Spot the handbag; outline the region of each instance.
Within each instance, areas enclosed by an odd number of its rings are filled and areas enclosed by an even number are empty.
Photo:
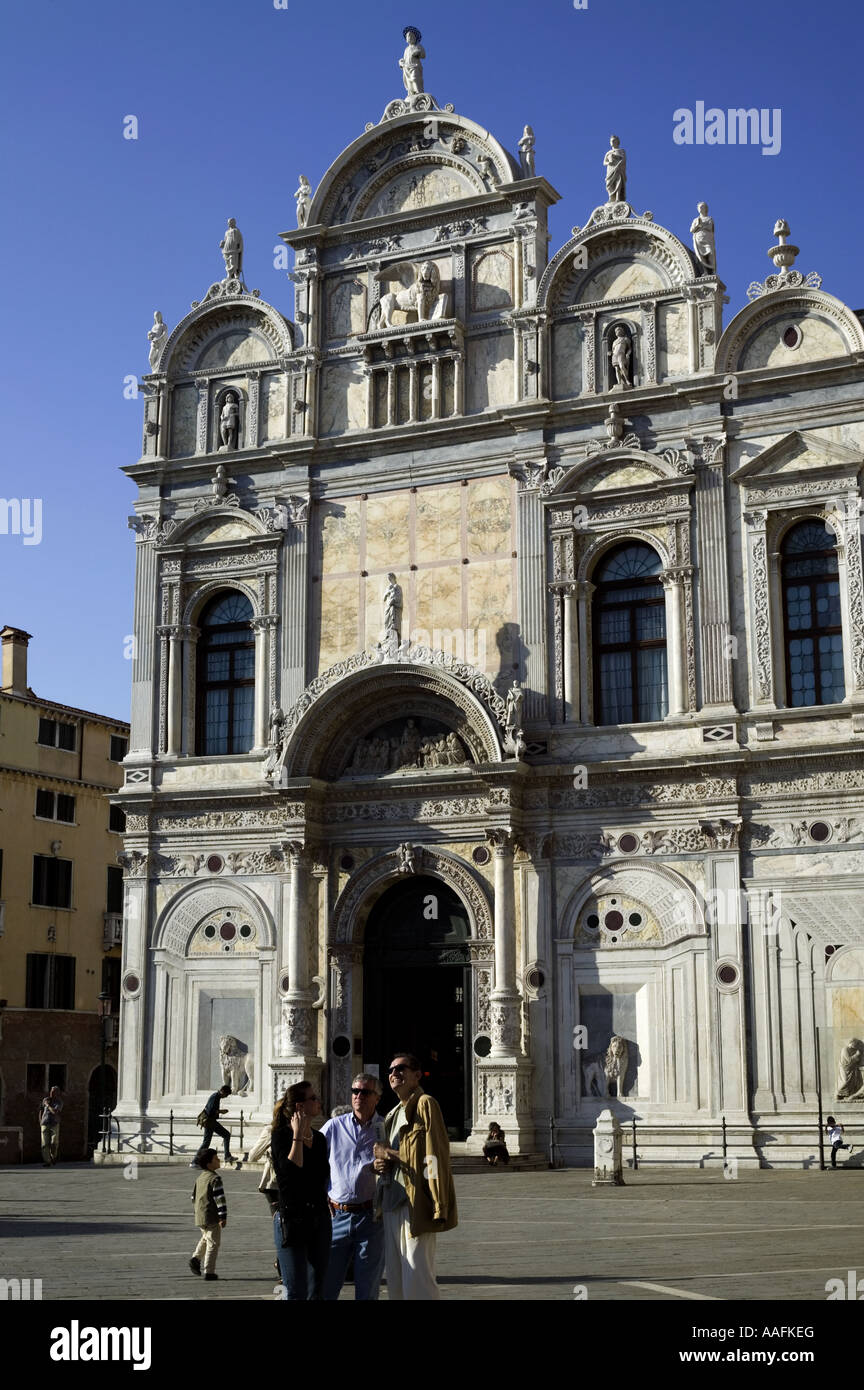
[[[206,1111],[202,1110],[197,1117],[196,1122],[197,1126],[204,1128],[207,1124],[209,1118]]]

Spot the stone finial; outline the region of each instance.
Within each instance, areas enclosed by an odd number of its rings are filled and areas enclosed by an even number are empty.
[[[418,95],[424,92],[422,60],[427,56],[421,42],[422,38],[421,31],[415,26],[408,25],[403,31],[406,46],[402,57],[399,61],[406,93],[410,96]]]
[[[747,291],[748,298],[754,300],[765,294],[784,289],[804,287],[818,289],[822,283],[822,276],[814,271],[803,274],[792,267],[801,249],[789,242],[790,233],[788,222],[781,218],[775,223],[774,234],[778,242],[766,251],[777,269],[778,273],[767,276],[764,282],[752,281]]]

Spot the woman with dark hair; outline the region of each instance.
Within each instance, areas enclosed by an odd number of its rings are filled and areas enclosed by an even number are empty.
[[[311,1130],[310,1119],[321,1113],[321,1103],[310,1082],[304,1081],[290,1086],[274,1110],[270,1152],[279,1195],[279,1205],[274,1215],[274,1240],[286,1301],[321,1300],[331,1243],[331,1218],[328,1204],[329,1174],[328,1150],[324,1136]]]

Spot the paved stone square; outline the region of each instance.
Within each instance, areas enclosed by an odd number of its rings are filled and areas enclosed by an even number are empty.
[[[439,1280],[444,1300],[520,1301],[627,1300],[712,1300],[826,1301],[826,1281],[857,1269],[864,1275],[864,1212],[861,1171],[751,1172],[730,1181],[718,1170],[628,1172],[625,1188],[592,1190],[589,1169],[520,1173],[504,1170],[456,1175],[461,1224],[438,1240]],[[0,1277],[42,1278],[42,1300],[271,1300],[276,1281],[270,1225],[257,1171],[225,1172],[229,1218],[219,1259],[219,1283],[205,1285],[188,1272],[187,1263],[195,1242],[190,1195],[195,1174],[185,1166],[161,1165],[97,1169],[83,1165],[0,1170]]]

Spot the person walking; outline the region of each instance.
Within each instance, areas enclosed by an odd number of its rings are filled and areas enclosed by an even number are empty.
[[[195,1223],[201,1231],[201,1237],[188,1265],[195,1275],[202,1275],[206,1281],[216,1280],[215,1265],[221,1241],[221,1232],[227,1221],[227,1207],[222,1180],[218,1172],[220,1161],[217,1151],[211,1148],[205,1148],[198,1154],[198,1162],[202,1171],[195,1184],[192,1195]]]
[[[331,1221],[328,1197],[330,1174],[326,1141],[321,1132],[312,1132],[310,1120],[321,1113],[321,1103],[310,1082],[302,1081],[290,1086],[274,1111],[270,1150],[279,1197],[279,1206],[274,1217],[274,1240],[286,1301],[320,1301],[323,1297],[323,1285],[329,1259],[331,1240]]]
[[[219,1116],[228,1113],[226,1109],[219,1108],[221,1101],[232,1093],[230,1086],[224,1085],[218,1090],[211,1094],[201,1113],[205,1118],[203,1127],[204,1131],[201,1147],[199,1153],[209,1148],[214,1134],[223,1139],[224,1149],[224,1162],[229,1163],[234,1163],[238,1161],[230,1154],[230,1132],[219,1123]]]
[[[43,1167],[48,1167],[56,1165],[59,1155],[60,1115],[63,1107],[62,1093],[57,1085],[51,1087],[48,1094],[41,1101],[39,1118],[40,1126]]]
[[[384,1232],[382,1223],[374,1218],[376,1180],[374,1165],[374,1145],[384,1139],[384,1120],[375,1112],[383,1089],[380,1078],[369,1073],[360,1073],[352,1081],[351,1104],[346,1111],[330,1118],[321,1128],[328,1147],[330,1170],[329,1206],[332,1218],[332,1242],[323,1295],[325,1301],[337,1301],[345,1280],[349,1264],[353,1257],[355,1301],[376,1301],[378,1297],[384,1259]]]
[[[829,1141],[832,1145],[831,1164],[832,1169],[836,1169],[836,1156],[840,1148],[850,1152],[850,1146],[843,1142],[844,1128],[833,1116],[827,1116],[826,1127]]]
[[[385,1118],[386,1143],[376,1143],[374,1168],[381,1176],[376,1194],[377,1208],[384,1221],[386,1282],[389,1301],[437,1300],[441,1297],[435,1278],[436,1233],[452,1229],[457,1225],[457,1209],[451,1169],[449,1139],[438,1103],[419,1085],[423,1070],[414,1054],[398,1052],[390,1066],[388,1076],[399,1103]]]

